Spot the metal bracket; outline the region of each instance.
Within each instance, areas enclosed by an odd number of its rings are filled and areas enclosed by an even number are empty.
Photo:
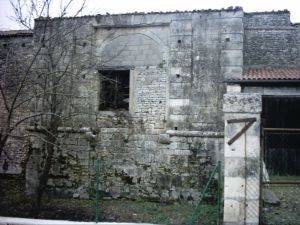
[[[244,127],[230,139],[227,143],[229,145],[233,144],[239,137],[249,129],[251,125],[257,121],[258,120],[254,117],[252,118],[247,118],[237,119],[233,119],[227,120],[227,123],[231,124],[232,123],[240,123],[244,122],[246,123]]]

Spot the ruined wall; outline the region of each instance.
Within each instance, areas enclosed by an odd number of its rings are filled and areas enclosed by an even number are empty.
[[[67,52],[65,59],[68,66],[57,67],[55,71],[64,70],[67,68],[71,68],[65,76],[63,82],[58,86],[63,88],[57,90],[58,93],[62,92],[67,95],[73,95],[70,99],[60,98],[63,102],[63,110],[62,115],[66,117],[60,124],[58,140],[55,146],[55,153],[52,166],[50,172],[48,184],[48,191],[53,194],[72,197],[88,197],[89,189],[91,185],[90,175],[93,168],[91,164],[95,158],[94,150],[94,144],[92,144],[87,132],[91,135],[91,130],[86,127],[91,127],[95,128],[98,105],[97,101],[99,88],[98,73],[93,70],[93,59],[91,54],[93,33],[92,20],[89,17],[78,20],[70,19],[60,20],[55,19],[50,22],[42,18],[36,20],[35,25],[34,46],[37,50],[41,47],[40,52],[34,64],[36,70],[42,73],[45,66],[49,66],[47,57],[49,45],[63,46],[62,52]],[[29,148],[31,152],[26,172],[26,188],[29,195],[34,194],[45,156],[45,139],[43,125],[43,121],[38,118],[36,126],[30,126],[26,128],[31,135]],[[42,102],[34,100],[32,111],[36,113],[40,113]],[[45,34],[46,38],[50,36],[55,37],[43,45],[42,41]],[[76,52],[72,58],[67,54],[72,51]],[[46,69],[45,76],[50,73]],[[59,55],[61,49],[56,49]],[[47,24],[45,33],[45,26]]]
[[[11,105],[13,97],[15,96],[17,87],[13,85],[23,77],[25,66],[32,54],[32,34],[27,32],[23,33],[13,32],[0,32],[0,67],[1,87],[3,88],[3,92],[9,106]],[[5,147],[5,151],[7,155],[3,152],[0,158],[0,173],[19,174],[21,171],[21,163],[24,158],[24,136],[25,132],[24,130],[29,121],[25,121],[13,131]],[[1,133],[5,133],[6,126],[7,124],[8,112],[5,107],[2,95],[0,96],[0,127]],[[13,112],[11,126],[16,122],[28,115],[28,109],[27,104],[22,104],[21,107],[16,108]],[[22,90],[19,97],[17,98],[16,105],[17,105],[27,97],[27,90]],[[3,168],[5,161],[7,162],[7,168]]]
[[[50,193],[86,198],[91,194],[95,176],[94,168],[96,159],[100,159],[101,189],[106,196],[114,197],[145,198],[167,200],[173,199],[196,200],[213,164],[218,160],[223,161],[223,116],[222,109],[224,89],[224,79],[241,78],[243,66],[257,66],[296,65],[299,61],[299,40],[295,37],[300,33],[297,25],[291,26],[288,12],[244,14],[241,8],[235,9],[169,13],[130,14],[86,16],[78,18],[54,19],[47,21],[41,18],[36,20],[34,40],[34,46],[40,45],[42,30],[46,27],[48,32],[66,28],[76,27],[72,34],[66,36],[66,41],[72,40],[76,45],[76,56],[73,71],[80,71],[74,86],[74,96],[65,107],[65,112],[79,114],[64,122],[60,130],[59,146],[56,150],[55,158],[48,185]],[[100,70],[130,70],[130,94],[128,111],[121,110],[99,111],[100,93]],[[27,168],[27,187],[35,187],[39,162],[43,157],[42,151],[43,143],[34,137],[31,148],[33,153]],[[255,88],[245,87],[244,92],[257,92]],[[35,128],[31,132],[41,135]]]
[[[94,169],[93,164],[93,160],[96,157],[94,148],[88,135],[89,130],[85,128],[81,129],[74,129],[63,127],[65,128],[60,128],[59,137],[59,141],[55,150],[55,156],[53,160],[53,164],[51,168],[48,183],[48,188],[47,193],[57,195],[55,196],[88,198],[91,191],[91,181],[92,183],[91,173]],[[39,176],[45,153],[43,150],[45,143],[40,140],[43,138],[42,130],[37,130],[33,127],[27,127],[27,131],[31,133],[32,135],[30,139],[30,150],[31,152],[29,162],[26,167],[26,191],[29,196],[34,195],[37,187],[37,180]]]
[[[94,181],[94,165],[96,159],[100,159],[101,189],[106,196],[115,197],[143,198],[167,200],[173,199],[196,200],[213,164],[218,159],[222,160],[223,128],[221,108],[224,89],[223,77],[233,74],[240,77],[242,61],[242,41],[243,29],[242,22],[243,12],[239,9],[226,11],[205,11],[180,13],[152,14],[138,14],[86,17],[74,19],[64,19],[66,25],[75,21],[81,24],[76,31],[76,40],[79,46],[76,50],[80,59],[79,64],[89,63],[93,65],[77,83],[78,97],[74,99],[73,111],[85,113],[68,122],[66,126],[73,127],[71,132],[61,134],[60,145],[55,158],[55,165],[52,170],[48,186],[52,193],[78,197],[88,197]],[[130,69],[130,99],[128,111],[98,111],[100,91],[99,71],[105,69]],[[96,138],[92,141],[79,131],[83,127],[91,127]],[[28,186],[34,186],[34,169],[34,163],[28,166]],[[40,158],[41,143],[37,143],[33,150],[32,163]],[[43,21],[38,19],[36,29],[42,27]]]
[[[299,59],[299,49],[298,45],[299,39],[296,34],[297,32],[295,26],[292,26],[290,19],[290,15],[288,11],[281,11],[279,12],[251,13],[246,13],[244,19],[245,32],[244,35],[244,66],[249,67],[257,67],[270,66],[281,67],[285,66],[292,67],[298,65]]]
[[[241,72],[241,61],[242,45],[241,37],[243,32],[241,10],[229,12],[225,11],[151,15],[134,15],[129,19],[125,16],[106,17],[106,20],[118,21],[109,23],[110,32],[113,40],[122,33],[121,43],[125,41],[126,48],[116,59],[108,63],[109,66],[118,66],[121,61],[123,66],[133,67],[131,74],[135,77],[133,83],[134,88],[132,98],[130,103],[132,107],[129,113],[129,130],[123,130],[124,141],[118,142],[117,146],[121,146],[125,143],[125,148],[117,148],[123,153],[116,153],[115,149],[114,138],[120,139],[116,129],[108,135],[110,139],[107,148],[102,147],[100,142],[100,155],[103,149],[107,150],[106,157],[110,163],[110,167],[102,168],[113,172],[106,178],[109,182],[103,185],[109,193],[113,188],[115,196],[124,195],[160,199],[177,199],[194,200],[198,198],[198,192],[204,184],[212,164],[222,155],[222,116],[220,108],[222,103],[223,84],[219,82],[223,79],[224,73],[231,69],[237,69]],[[160,45],[151,48],[154,50],[159,48],[161,63],[147,58],[147,47],[135,46],[132,42],[149,45],[149,42],[138,39],[135,33],[145,34]],[[127,61],[137,55],[141,56],[143,67],[138,57],[135,61]],[[147,27],[138,27],[139,23],[146,20]],[[118,114],[110,114],[118,122]],[[103,34],[101,24],[96,28]],[[103,138],[102,129],[98,135]],[[114,49],[123,49],[114,45]],[[165,142],[161,140],[162,136],[166,138]],[[124,36],[132,35],[124,40]],[[152,119],[156,121],[154,125]]]

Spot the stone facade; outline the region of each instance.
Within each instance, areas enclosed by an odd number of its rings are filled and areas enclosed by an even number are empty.
[[[33,44],[32,39],[33,34],[29,32],[14,34],[2,35],[0,31],[0,71],[1,83],[2,87],[9,87],[4,89],[4,96],[8,99],[13,98],[15,94],[12,86],[18,78],[18,76],[10,76],[10,74],[16,74],[25,68],[28,61],[32,56],[32,48]],[[11,137],[8,141],[7,148],[8,148],[7,155],[3,154],[0,158],[0,173],[17,174],[21,173],[20,165],[24,158],[24,129],[28,124],[25,120],[25,122],[21,124],[13,132]],[[4,104],[3,97],[0,97],[0,126],[1,134],[5,129],[8,114]],[[23,116],[29,114],[28,109],[29,108],[19,107],[14,111],[15,115],[12,117],[14,122],[18,121]],[[20,95],[20,100],[26,98],[27,94],[24,90]],[[5,161],[8,162],[7,170],[4,170],[2,165],[3,165]]]
[[[48,185],[52,192],[75,197],[79,190],[85,189],[87,194],[92,186],[94,175],[94,164],[96,159],[100,159],[101,170],[101,188],[105,195],[113,197],[144,198],[166,200],[197,200],[201,188],[205,183],[211,167],[217,160],[223,158],[223,147],[222,96],[224,92],[224,84],[220,82],[228,71],[241,71],[242,61],[243,10],[235,10],[207,11],[159,14],[135,14],[73,18],[65,19],[66,24],[80,23],[75,35],[82,48],[78,49],[84,63],[85,58],[92,57],[93,67],[81,80],[78,84],[79,97],[76,101],[76,111],[81,112],[88,112],[88,116],[78,118],[67,135],[62,130],[60,145],[62,151],[58,151]],[[98,70],[108,70],[125,69],[130,71],[130,97],[128,111],[98,111],[100,87]],[[82,127],[91,127],[97,138],[91,143],[84,133],[79,132]],[[41,157],[38,140],[32,140],[33,148],[32,162]],[[37,174],[28,172],[28,187],[33,187]],[[45,20],[41,19],[36,21],[36,30],[41,29]],[[29,163],[28,171],[34,171],[34,164]],[[34,38],[39,41],[38,32]],[[59,23],[54,18],[52,24]],[[232,44],[225,39],[230,38]]]
[[[245,35],[244,36],[244,67],[278,66],[286,66],[291,67],[299,65],[299,25],[290,23],[289,12],[283,10],[274,17],[274,13],[246,13],[244,20]]]
[[[226,142],[233,133],[241,128],[237,124],[231,129],[225,122],[225,162],[224,158],[224,120],[246,116],[254,116],[258,120],[245,136],[250,146],[259,146],[260,99],[255,93],[263,94],[271,88],[240,85],[228,85],[225,97],[226,87],[225,82],[231,79],[240,79],[244,68],[266,66],[299,66],[300,51],[299,24],[291,24],[288,11],[257,13],[244,13],[241,8],[225,10],[209,10],[185,12],[119,14],[121,15],[101,15],[49,20],[41,18],[36,20],[32,42],[35,47],[41,39],[39,31],[46,26],[50,30],[56,27],[78,26],[73,37],[80,46],[76,49],[79,60],[78,68],[88,61],[91,66],[79,79],[75,88],[78,97],[72,101],[74,111],[83,114],[60,128],[60,150],[57,150],[48,185],[51,192],[59,195],[87,198],[91,192],[94,180],[94,164],[96,159],[100,159],[101,189],[104,195],[110,197],[143,198],[155,200],[197,200],[213,164],[220,159],[225,165],[225,223],[230,224],[242,224],[242,220],[250,224],[257,224],[259,192],[250,198],[243,196],[248,191],[243,183],[248,182],[258,187],[260,171],[256,170],[247,177],[243,169],[238,174],[236,169],[242,167],[241,162],[258,169],[259,149],[239,148],[245,143],[241,138],[236,145],[236,155]],[[130,74],[129,110],[99,110],[101,88],[99,70],[128,70]],[[38,162],[43,156],[41,152],[42,145],[37,139],[31,138],[33,154],[27,166],[27,183],[29,190],[34,186],[37,178]],[[249,204],[255,208],[252,217],[244,211],[242,204]],[[38,130],[31,127],[27,131],[39,135]],[[233,188],[238,193],[231,197]],[[279,92],[285,91],[279,88]]]

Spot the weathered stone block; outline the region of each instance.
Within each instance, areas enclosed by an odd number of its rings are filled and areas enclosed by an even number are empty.
[[[221,11],[221,17],[224,18],[231,17],[229,18],[234,17],[243,17],[244,15],[244,10],[243,12],[242,8],[236,9],[238,8],[234,9],[231,11]]]
[[[225,171],[224,169],[224,176],[227,177],[244,177],[245,175],[245,169],[246,171],[245,164],[245,159],[240,157],[225,157],[224,161],[224,165],[226,169]]]
[[[235,199],[240,199],[245,198],[245,187],[246,189],[245,183],[246,185],[244,177],[226,177],[224,181],[224,196],[225,194],[226,198]]]
[[[231,84],[233,85],[228,84],[226,87],[227,93],[240,93],[241,91],[241,85],[237,84]]]
[[[191,84],[189,83],[170,83],[170,93],[169,95],[170,99],[184,99],[189,98],[191,90]]]
[[[245,112],[252,113],[260,113],[262,109],[261,95],[257,94],[252,94],[242,93],[240,94],[225,94],[224,96],[224,100],[223,111],[226,112],[234,112],[241,113]]]
[[[227,17],[229,18],[224,18],[221,20],[222,28],[222,33],[243,33],[244,29],[243,24],[243,18],[241,17],[230,17],[232,18]]]
[[[191,34],[192,32],[192,25],[191,21],[193,20],[173,20],[170,25],[170,30],[171,34],[178,34],[176,35],[185,34]]]
[[[238,49],[226,49],[222,50],[221,55],[220,62],[221,66],[238,66],[242,67],[243,63],[243,54],[242,50]]]
[[[170,99],[169,102],[169,106],[172,107],[188,106],[190,103],[190,99]]]
[[[170,144],[170,136],[167,134],[161,134],[160,133],[158,142],[162,144]]]
[[[237,200],[229,199],[225,198],[224,201],[224,224],[229,224],[242,225],[243,214],[243,207],[244,207],[243,203]]]
[[[240,66],[222,66],[221,71],[223,75],[225,81],[226,80],[230,80],[241,79],[242,77],[243,68]]]

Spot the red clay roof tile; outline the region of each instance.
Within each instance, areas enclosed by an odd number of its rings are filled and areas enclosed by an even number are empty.
[[[261,81],[268,80],[300,80],[300,68],[287,68],[289,67],[281,68],[273,68],[269,67],[267,68],[252,68],[246,69],[243,71],[243,75],[241,80],[254,80],[252,81],[258,80],[256,81],[263,80]]]

